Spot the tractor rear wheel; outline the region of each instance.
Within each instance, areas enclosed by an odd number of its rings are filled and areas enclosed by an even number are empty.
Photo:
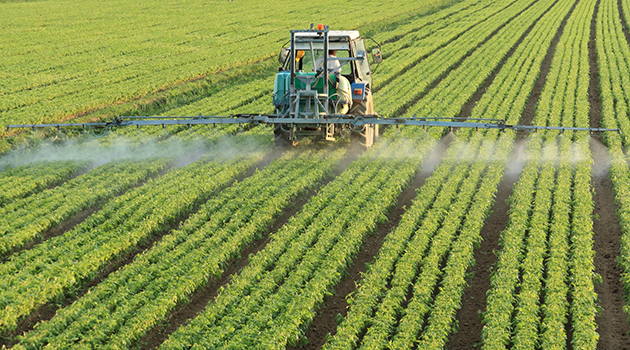
[[[356,132],[352,132],[350,136],[351,138],[351,144],[365,148],[371,147],[374,143],[379,135],[379,124],[365,124],[363,130]],[[374,113],[372,95],[371,91],[367,91],[367,94],[365,102],[359,101],[355,102],[349,114],[360,115],[373,115]]]
[[[378,135],[378,129],[379,125],[370,124],[366,124],[363,129],[363,130],[358,132],[354,132],[350,135],[351,139],[351,144],[363,147],[364,148],[369,148],[374,144],[376,136]]]

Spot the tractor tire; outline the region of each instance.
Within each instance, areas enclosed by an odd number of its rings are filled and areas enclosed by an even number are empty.
[[[288,148],[293,147],[294,144],[293,141],[289,140],[289,133],[286,131],[282,129],[282,125],[280,124],[274,124],[274,140],[275,148]]]
[[[370,147],[374,144],[376,136],[378,132],[378,125],[370,124],[366,124],[362,131],[358,132],[352,132],[350,136],[351,140],[351,145],[358,146],[366,149]]]
[[[379,135],[379,124],[366,124],[361,132],[352,132],[350,136],[351,138],[351,145],[352,145],[367,149],[373,145]],[[370,91],[365,103],[358,103],[355,107],[354,105],[350,113],[357,115],[370,115],[374,114],[372,95]]]

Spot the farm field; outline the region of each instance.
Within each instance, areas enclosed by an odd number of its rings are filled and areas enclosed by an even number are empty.
[[[284,0],[187,1],[0,1],[0,48],[0,312],[0,346],[18,349],[630,349],[630,0],[459,0],[387,1],[294,3]],[[278,51],[289,39],[289,30],[309,28],[310,23],[326,23],[334,30],[354,29],[382,44],[383,60],[374,71],[374,110],[384,117],[491,118],[522,125],[620,129],[620,133],[547,130],[527,131],[403,126],[384,128],[372,147],[365,149],[351,145],[347,137],[330,143],[305,141],[290,149],[274,148],[273,129],[250,125],[119,128],[97,138],[88,131],[4,131],[7,124],[65,121],[96,121],[131,115],[223,115],[273,112],[272,98]]]

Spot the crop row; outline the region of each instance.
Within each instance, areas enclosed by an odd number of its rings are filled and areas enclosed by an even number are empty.
[[[360,247],[363,237],[375,228],[416,169],[420,160],[434,142],[433,138],[422,138],[416,142],[386,137],[380,142],[354,162],[314,197],[272,237],[272,241],[260,252],[250,259],[249,265],[225,287],[203,313],[186,326],[173,333],[163,348],[178,347],[187,344],[198,343],[211,347],[237,345],[244,346],[251,345],[279,347],[298,342],[300,338],[300,330],[306,327],[314,316],[315,309],[339,279],[342,272]]]
[[[219,306],[209,305],[205,313],[210,318],[190,327],[201,329],[212,326],[211,332],[203,335],[214,340],[204,345],[212,347],[227,346],[238,343],[251,344],[261,341],[270,346],[275,341],[278,347],[287,342],[294,343],[299,341],[299,331],[303,326],[303,319],[310,320],[313,316],[313,309],[320,301],[321,295],[330,285],[320,285],[315,282],[309,283],[308,279],[314,274],[318,276],[312,269],[322,257],[321,254],[331,247],[325,245],[308,255],[310,260],[304,261],[304,267],[293,274],[281,269],[277,276],[273,277],[267,282],[261,282],[261,289],[248,292],[254,294],[243,306],[231,307],[226,311],[228,301],[233,304],[238,302],[234,296],[225,301],[217,299]],[[492,168],[491,175],[484,182],[484,190],[479,196],[473,213],[467,221],[468,225],[464,235],[465,239],[460,243],[449,274],[453,283],[448,285],[450,294],[443,294],[444,300],[462,291],[464,283],[455,276],[465,276],[465,268],[469,265],[462,262],[469,261],[473,243],[477,239],[483,217],[489,207],[503,170],[503,164],[500,159]],[[440,300],[444,318],[436,318],[429,325],[431,334],[441,334],[442,323],[451,321],[457,306]],[[480,176],[486,165],[482,163],[476,174],[469,181],[468,190],[462,194],[461,206],[467,207],[472,194],[475,188],[475,182]],[[308,295],[298,301],[292,301],[289,306],[284,306],[288,301],[288,296],[297,293],[296,288],[305,288],[312,285],[315,291],[304,291]],[[182,337],[181,342],[187,342],[199,336],[200,330],[177,331],[172,337]],[[270,320],[283,313],[299,315],[298,320],[275,320],[272,326],[266,327]],[[504,160],[510,147],[503,141],[503,155],[497,158]],[[257,305],[265,305],[262,311],[258,311],[255,316],[250,316],[256,309]],[[283,285],[274,291],[274,286],[280,282],[282,277],[286,278]],[[244,291],[237,288],[234,292],[230,291],[228,295],[239,295]],[[449,225],[451,234],[458,226]],[[443,336],[437,342],[444,342],[447,337]],[[529,13],[531,22],[536,18]],[[539,10],[543,12],[547,9],[541,6]],[[494,145],[494,139],[491,138],[490,146]],[[328,281],[323,276],[322,284]],[[458,220],[456,216],[450,220]],[[385,315],[382,319],[389,319]]]
[[[557,132],[550,132],[543,136],[531,135],[528,142],[528,162],[515,188],[511,201],[510,223],[501,235],[502,244],[495,270],[491,278],[491,289],[488,293],[487,311],[484,316],[484,349],[501,349],[509,346],[524,349],[540,346],[546,349],[567,348],[566,324],[569,312],[568,296],[582,296],[571,307],[571,311],[580,315],[572,318],[573,342],[581,348],[595,348],[598,338],[593,320],[596,312],[592,278],[593,274],[592,227],[592,197],[590,193],[590,158],[587,135],[576,135],[577,147],[572,144],[572,134],[556,140]],[[588,31],[594,3],[580,2],[567,22],[564,32],[556,48],[551,67],[536,113],[534,125],[588,126]],[[576,160],[575,147],[579,149],[583,158],[577,162],[577,173],[572,163]],[[584,187],[574,191],[574,176]],[[573,207],[576,195],[583,204],[578,208]],[[578,228],[572,219],[578,220],[583,227]],[[559,27],[561,16],[554,24]],[[578,258],[589,258],[584,261],[575,260]],[[581,243],[572,246],[573,240]]]
[[[380,114],[386,116],[395,115],[401,108],[398,102],[402,99],[412,100],[419,97],[435,80],[446,73],[463,58],[473,51],[498,29],[525,10],[531,2],[527,1],[519,1],[468,31],[444,47],[425,58],[423,64],[412,67],[403,74],[399,76],[385,87],[380,90],[374,101],[379,105]],[[543,4],[550,3],[546,1],[535,3],[534,7],[539,7]],[[390,64],[398,64],[394,59]],[[531,20],[536,20],[529,16],[525,17]]]
[[[418,232],[413,242],[420,245],[406,248],[407,253],[399,262],[394,272],[388,272],[398,255],[393,252],[378,258],[365,281],[353,302],[347,319],[340,327],[330,346],[332,348],[351,348],[357,346],[360,335],[368,324],[373,324],[366,332],[361,346],[368,348],[406,348],[418,341],[421,348],[441,348],[445,343],[465,286],[465,274],[472,261],[472,245],[478,241],[481,225],[503,173],[504,162],[508,156],[513,135],[505,134],[500,139],[497,149],[504,152],[494,156],[497,161],[488,169],[481,188],[473,199],[466,196],[466,190],[457,194],[464,197],[463,203],[472,202],[469,213],[453,246],[444,270],[440,271],[440,263],[445,257],[446,243],[453,239],[448,236],[434,240],[436,246],[427,252],[427,260],[423,262],[423,254],[430,236],[425,236],[425,225]],[[448,81],[461,75],[453,72],[423,99],[421,104],[431,95],[443,97],[456,95],[459,90],[471,91],[460,95],[460,102],[453,103],[453,112],[440,111],[440,115],[456,115],[458,109],[485,79],[475,82],[474,76],[486,77],[489,73],[467,74],[467,84]],[[496,94],[508,92],[511,84],[520,88],[521,84],[513,82],[514,78],[508,80],[510,67],[508,64],[488,90],[496,92],[491,98],[480,101],[473,112],[480,114],[490,109],[496,112],[501,104],[510,104],[522,94],[516,92],[498,99]],[[478,63],[484,59],[489,59],[488,55],[477,55],[477,52],[484,52],[481,48],[460,66],[467,69],[466,65],[491,69],[501,60],[500,54],[490,58],[496,60],[494,64]],[[447,232],[460,228],[444,222],[440,232]],[[412,300],[407,300],[407,289],[415,279]],[[434,301],[433,291],[438,282],[438,275],[444,275]],[[379,296],[385,294],[373,318],[372,314]],[[453,203],[456,214],[469,209]],[[482,157],[474,167],[483,169],[487,166]],[[533,42],[532,38],[536,38],[534,29],[524,43]],[[447,220],[457,222],[463,219],[453,214]],[[384,284],[392,285],[386,293],[380,290]],[[516,52],[526,57],[530,52],[520,49]],[[474,175],[465,179],[473,185],[476,180]],[[491,145],[496,137],[491,134],[487,135]],[[508,62],[523,58],[515,54]],[[518,40],[518,35],[508,32],[513,40]],[[492,115],[496,118],[509,118],[505,115]],[[493,38],[486,46],[496,50],[492,45]],[[391,281],[387,280],[390,273],[394,274]],[[506,115],[510,109],[502,109]],[[524,99],[519,108],[524,107]],[[438,205],[435,213],[440,213]],[[421,265],[421,271],[415,271]],[[455,87],[455,92],[448,90]]]
[[[338,329],[327,348],[352,348],[360,345],[366,348],[382,348],[386,347],[403,348],[411,346],[428,310],[426,304],[439,280],[441,263],[450,249],[452,240],[460,233],[461,223],[468,212],[471,199],[485,197],[478,193],[490,194],[486,199],[491,202],[496,174],[486,173],[487,161],[494,151],[494,139],[484,140],[483,134],[477,133],[469,140],[465,137],[453,142],[446,158],[422,188],[417,198],[401,220],[401,224],[388,237],[376,260],[362,280],[359,288],[350,301],[351,306],[347,317]],[[412,286],[414,290],[412,299],[407,299],[407,292]],[[488,184],[478,187],[483,174],[487,175],[482,182]],[[465,274],[466,266],[457,266],[458,270]],[[483,224],[483,218],[476,217],[477,225]],[[408,308],[403,310],[401,305],[408,303]],[[478,153],[480,162],[474,163]],[[479,212],[473,203],[474,212]],[[434,321],[445,320],[434,317]],[[361,334],[365,334],[364,338],[360,339]]]
[[[83,210],[91,208],[108,199],[118,195],[141,182],[149,176],[154,175],[165,168],[171,162],[168,160],[150,160],[142,162],[124,161],[109,163],[71,180],[62,185],[19,200],[14,201],[0,209],[0,256],[4,256],[19,249],[47,231]]]
[[[87,164],[82,162],[65,161],[67,162],[42,162],[35,164],[22,166],[10,169],[0,173],[0,207],[8,204],[14,201],[53,187],[63,183],[87,168]]]
[[[20,80],[12,73],[4,81],[2,90],[11,92],[0,96],[0,110],[5,121],[25,121],[48,120],[144,95],[178,83],[223,70],[249,64],[275,55],[281,42],[286,41],[288,29],[303,28],[315,10],[334,28],[354,28],[370,24],[375,26],[384,20],[406,17],[428,5],[406,2],[386,5],[376,2],[351,11],[321,10],[328,7],[320,4],[306,5],[282,20],[283,25],[278,26],[277,13],[271,14],[270,9],[288,7],[290,4],[254,7],[244,4],[223,4],[212,11],[214,16],[222,16],[221,20],[209,26],[206,18],[201,19],[198,14],[205,11],[189,12],[205,5],[191,2],[185,11],[164,12],[154,15],[141,14],[122,3],[108,4],[109,15],[95,19],[90,25],[92,32],[99,31],[98,23],[107,27],[114,21],[130,30],[118,28],[95,42],[85,41],[80,52],[73,52],[77,46],[68,46],[46,57],[47,67],[39,65],[30,66],[29,62],[40,61],[44,50],[34,50],[18,55],[8,55],[2,67],[11,67],[12,72],[20,72]],[[22,40],[37,42],[50,37],[27,30],[17,22],[5,23],[6,38],[17,38],[14,33],[18,30]],[[94,7],[101,9],[102,3],[89,2],[73,8],[74,18],[85,12],[90,14]],[[64,34],[63,20],[50,18],[48,33]],[[24,18],[33,13],[17,6],[4,8],[12,13],[11,18]],[[122,22],[110,13],[126,9],[133,20]],[[230,27],[240,27],[239,31],[226,33],[223,26],[230,21]],[[152,21],[141,20],[139,26],[131,27],[139,15]],[[159,24],[163,30],[156,31],[150,26]],[[58,11],[44,11],[63,18]],[[10,46],[19,45],[20,40],[12,40]],[[94,59],[93,48],[96,52],[100,59]],[[251,26],[252,21],[259,25]]]
[[[383,327],[394,319],[380,320],[386,324],[377,323],[373,317],[376,305],[380,300],[379,296],[383,294],[383,290],[387,284],[395,264],[404,264],[400,259],[401,254],[406,251],[406,256],[417,256],[421,258],[430,236],[440,225],[464,177],[469,172],[470,162],[456,163],[460,152],[476,152],[476,147],[464,148],[466,143],[456,141],[456,145],[449,147],[447,154],[440,165],[425,182],[419,191],[411,206],[405,213],[395,231],[387,235],[375,261],[363,278],[359,287],[349,300],[350,308],[347,316],[326,348],[332,349],[346,348],[357,346],[359,342],[359,335],[363,333],[368,325],[373,323],[377,326]],[[398,283],[391,281],[391,289],[387,292],[390,298],[402,298],[406,292],[406,286],[402,283]],[[415,274],[418,267],[418,263],[412,264],[404,270]],[[387,308],[384,304],[379,311],[383,313],[382,309]]]
[[[602,105],[602,126],[610,128],[621,128],[622,135],[608,133],[604,139],[608,147],[611,162],[610,177],[612,181],[622,234],[620,247],[621,251],[618,262],[622,270],[622,279],[625,295],[627,302],[630,289],[630,237],[630,171],[624,149],[630,146],[627,132],[630,131],[630,122],[627,115],[628,107],[630,103],[629,78],[626,74],[630,71],[630,48],[624,36],[622,24],[619,19],[618,1],[602,0],[600,5],[597,17],[596,47],[600,77],[599,81]],[[630,307],[625,305],[624,312],[630,311]],[[622,2],[625,10],[628,8],[626,2]],[[627,10],[623,14],[627,17]]]
[[[431,46],[426,51],[431,51],[460,34],[488,15],[484,12],[484,16],[478,17],[478,10],[487,8],[489,3],[475,3],[476,1],[468,1],[470,8],[452,15],[454,9],[450,7],[436,13],[412,22],[415,29],[410,35],[408,27],[403,34],[396,34],[385,32],[379,36],[384,40],[393,40],[391,44],[383,46],[385,51],[393,50],[394,54],[405,58],[406,62],[410,62],[411,57],[404,52],[408,51],[419,52],[417,42],[412,50],[406,50],[400,51],[401,46],[407,46],[409,42],[416,41],[408,38],[412,36],[417,39],[418,34],[425,38],[430,33],[434,33],[436,29],[447,30],[449,34],[443,33],[439,35],[441,41],[428,40],[423,41]],[[235,108],[246,105],[248,109],[241,109],[246,113],[256,113],[268,112],[271,107],[269,97],[271,92],[272,82],[268,77],[229,87],[208,97],[187,105],[166,111],[164,115],[194,115],[200,113],[207,115],[219,115],[227,113],[235,113]],[[389,59],[379,66],[379,72],[374,83],[387,80],[404,69],[399,59],[394,59],[396,64],[389,64]],[[267,103],[253,106],[251,102],[266,98]],[[458,29],[462,22],[466,24],[463,29]],[[505,3],[501,6],[495,5],[496,9],[505,7]],[[394,35],[403,35],[402,38],[393,37]],[[441,20],[437,23],[430,19]],[[470,23],[461,19],[466,18]],[[425,34],[419,34],[418,30]]]
[[[333,170],[341,155],[341,151],[330,152],[326,150],[317,153],[307,152],[295,158],[290,155],[272,162],[268,167],[243,181],[226,189],[203,205],[197,213],[193,215],[176,230],[166,236],[154,247],[136,257],[133,262],[110,276],[69,307],[59,311],[53,319],[38,326],[34,331],[27,334],[15,348],[35,349],[43,346],[66,347],[76,343],[97,347],[107,344],[114,347],[127,347],[167,316],[170,311],[188,298],[194,292],[203,287],[208,280],[222,275],[224,265],[231,259],[239,255],[242,248],[265,232],[272,221],[290,200],[318,182]]]
[[[227,113],[233,113],[234,109],[258,99],[266,97],[267,102],[269,107],[272,107],[273,76],[270,77],[253,80],[243,84],[228,87],[219,92],[199,101],[166,111],[164,114],[173,116],[182,115],[197,115],[202,112],[205,115],[223,115]],[[257,112],[256,110],[251,112]]]
[[[533,153],[523,171],[519,182],[515,185],[511,199],[510,222],[501,237],[503,248],[501,257],[495,267],[492,282],[492,290],[488,293],[487,310],[484,319],[486,325],[484,329],[484,346],[492,349],[498,344],[505,344],[509,339],[515,287],[519,279],[518,268],[523,242],[523,236],[529,221],[529,207],[532,200],[533,187],[538,176],[539,166],[535,152],[540,152],[540,138],[535,138],[538,143],[530,141],[528,149]],[[540,72],[540,65],[555,33],[572,5],[573,1],[561,1],[549,11],[530,32],[507,60],[486,92],[477,103],[471,114],[472,117],[481,117],[489,115],[501,119],[505,119],[509,124],[518,123],[524,109],[528,97]]]
[[[329,276],[315,267],[319,261],[337,260],[332,258],[324,260],[324,255],[330,248],[331,241],[327,239],[306,254],[298,270],[292,273],[287,268],[295,264],[295,260],[288,260],[272,270],[267,277],[255,277],[263,281],[254,284],[252,275],[232,284],[241,283],[243,287],[230,289],[223,300],[220,295],[214,304],[209,305],[204,314],[209,318],[204,320],[202,315],[195,323],[176,332],[165,345],[176,347],[190,342],[200,340],[201,329],[212,328],[203,335],[211,339],[204,345],[212,347],[240,344],[253,344],[262,341],[267,346],[298,342],[300,337],[299,333],[315,314],[313,308],[322,300],[327,288],[331,288],[330,279],[336,278],[334,273],[338,268],[328,271]],[[483,216],[492,201],[492,197],[502,173],[502,164],[499,160],[496,165],[496,171],[485,181],[488,185],[480,198],[481,207],[474,214]],[[480,218],[476,217],[466,222],[476,222],[461,247],[461,257],[466,261],[467,257],[466,253],[472,253],[472,242],[475,238],[474,232],[479,232]],[[443,304],[448,323],[457,308],[452,305]],[[238,301],[236,296],[244,293],[250,295],[242,306],[234,306]],[[275,318],[282,314],[299,315],[296,319],[279,320]],[[304,297],[287,299],[289,295],[294,296],[297,292],[296,288],[303,291]],[[453,264],[457,265],[458,271],[465,273],[465,269],[461,269],[461,261],[455,259]],[[453,293],[461,292],[463,285],[455,283]],[[325,274],[318,280],[309,280],[312,276],[319,277],[319,273]],[[437,322],[431,322],[431,327],[440,328]],[[467,194],[471,195],[475,187],[469,187]],[[462,205],[468,206],[469,199],[461,201]],[[252,285],[259,285],[258,289],[248,290]],[[479,178],[480,173],[469,181],[474,184],[474,179]],[[301,255],[297,255],[292,259],[299,259]],[[273,287],[282,282],[280,287]],[[312,292],[306,288],[314,288]],[[456,276],[455,270],[451,275]],[[501,159],[507,157],[505,153]]]
[[[136,245],[149,241],[156,235],[163,233],[217,192],[231,183],[261,158],[269,142],[267,138],[257,146],[252,145],[251,137],[245,137],[250,144],[240,149],[240,155],[223,160],[219,158],[215,160],[204,158],[185,167],[173,170],[155,180],[129,191],[106,204],[102,209],[89,217],[70,231],[46,241],[29,250],[13,256],[11,260],[0,265],[0,330],[5,331],[14,328],[19,320],[43,305],[81,288],[82,284],[95,278],[100,271],[116,258],[133,250]],[[252,153],[252,146],[258,151]]]
[[[421,348],[441,348],[445,344],[465,287],[466,270],[472,263],[472,247],[478,240],[484,216],[489,208],[501,177],[514,135],[507,133],[498,138],[496,162],[490,165],[480,188],[475,197],[466,199],[466,190],[457,194],[464,197],[462,204],[453,204],[463,215],[472,203],[461,228],[445,222],[441,232],[460,230],[450,253],[446,255],[448,247],[445,242],[450,242],[453,236],[448,236],[433,248],[426,254],[435,254],[432,259],[422,262],[428,238],[420,234],[417,239],[420,245],[414,248],[406,248],[409,254],[400,260],[401,269],[397,266],[394,272],[388,272],[387,266],[391,269],[397,256],[395,252],[388,252],[383,267],[375,268],[374,274],[368,276],[356,304],[353,302],[348,318],[340,327],[330,346],[334,348],[351,348],[360,344],[366,348],[380,348],[384,347],[405,348],[418,341]],[[499,51],[493,44],[507,34],[514,44],[519,36],[510,31],[527,26],[515,19],[514,27],[510,24],[476,51],[448,76],[420,102],[429,106],[432,99],[443,101],[450,96],[458,96],[452,104],[446,103],[439,111],[439,115],[457,115],[460,107],[478,89],[490,72],[501,60],[501,52],[507,53],[510,47],[504,43]],[[488,90],[493,92],[478,103],[473,113],[481,116],[491,110],[494,118],[505,118],[514,124],[514,116],[524,108],[522,76],[513,76],[512,67],[524,67],[517,63],[530,56],[531,45],[539,44],[535,41],[546,29],[544,24],[548,22],[544,17],[523,41],[523,48],[519,46]],[[539,12],[527,13],[530,22],[547,10],[541,5]],[[407,300],[407,289],[415,279],[412,299]],[[497,135],[489,132],[486,142],[494,143]],[[448,218],[449,223],[463,220],[457,215]],[[484,156],[475,167],[485,168]],[[439,292],[435,297],[433,293],[441,277]],[[468,72],[466,82],[456,80]],[[484,46],[493,51],[495,55],[487,55]],[[477,175],[466,179],[470,184],[474,182]],[[440,271],[440,263],[445,260],[445,269]],[[386,292],[381,290],[383,285],[391,286]],[[552,9],[548,17],[557,16]],[[422,270],[416,273],[417,266],[422,266]],[[366,336],[361,341],[360,337],[364,331]],[[379,295],[383,295],[383,300],[379,302]],[[375,264],[380,264],[380,255]],[[366,330],[368,323],[373,325]],[[477,74],[471,73],[481,69]]]
[[[398,32],[384,34],[380,36],[385,43],[383,49],[384,61],[378,68],[378,73],[374,77],[374,83],[377,91],[383,89],[387,84],[392,83],[396,84],[397,78],[401,73],[406,71],[414,66],[422,59],[433,60],[426,56],[435,55],[436,51],[446,46],[459,43],[467,43],[464,39],[455,40],[460,36],[476,37],[465,33],[473,31],[477,32],[480,27],[484,27],[484,22],[494,17],[499,18],[504,16],[503,12],[512,5],[514,1],[502,2],[501,3],[484,1],[464,1],[440,12],[440,18],[427,25],[423,26],[393,42],[388,42],[387,38]],[[454,7],[465,7],[460,12],[452,13]],[[374,98],[381,99],[380,92]],[[469,45],[473,45],[480,41],[478,39]],[[443,12],[450,14],[446,17]]]
[[[477,11],[489,5],[490,2],[475,0],[465,0],[451,5],[438,11],[421,16],[413,21],[406,21],[397,23],[389,27],[387,31],[381,31],[373,34],[372,37],[377,41],[383,44],[394,44],[399,49],[409,46],[409,37],[417,41],[426,37],[425,29],[431,28],[434,32],[455,23],[450,19],[453,17],[464,18]],[[395,52],[391,51],[387,54],[383,53],[383,57],[387,57]]]
[[[462,107],[470,98],[489,78],[493,71],[505,61],[508,53],[518,42],[530,26],[537,22],[555,3],[554,1],[539,1],[506,24],[493,36],[475,50],[455,70],[451,72],[433,89],[416,104],[408,109],[408,113],[414,113],[421,117],[426,117],[437,115],[444,117],[456,117],[460,112]],[[498,118],[495,115],[484,113],[472,112],[484,117]]]

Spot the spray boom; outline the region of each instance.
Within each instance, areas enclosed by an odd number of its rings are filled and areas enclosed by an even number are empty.
[[[433,127],[486,129],[511,130],[519,131],[523,130],[536,131],[541,130],[576,131],[587,131],[591,133],[600,132],[616,132],[621,133],[621,129],[580,127],[545,126],[527,125],[511,125],[500,119],[478,118],[441,117],[409,118],[383,118],[376,115],[365,115],[359,116],[345,114],[341,115],[328,115],[318,118],[293,118],[281,117],[271,114],[237,114],[228,117],[220,116],[171,116],[167,117],[159,116],[130,116],[116,117],[110,122],[76,123],[32,124],[7,125],[7,131],[13,128],[30,128],[34,130],[41,128],[55,128],[80,127],[91,130],[94,135],[98,137],[102,136],[115,127],[128,126],[152,126],[185,125],[189,127],[195,125],[250,124],[256,125],[269,124],[298,125],[302,124],[317,125],[338,124],[351,126],[355,130],[360,130],[366,125],[387,125]],[[102,133],[97,135],[94,129],[102,129]]]

